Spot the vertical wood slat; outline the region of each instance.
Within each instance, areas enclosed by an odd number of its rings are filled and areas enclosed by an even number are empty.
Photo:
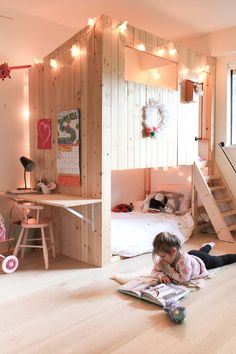
[[[118,115],[118,128],[117,133],[118,137],[117,156],[118,166],[117,164],[118,169],[127,168],[127,128],[126,123],[127,113],[126,109],[127,101],[126,99],[127,95],[127,86],[124,80],[125,64],[125,58],[124,54],[125,48],[125,42],[124,38],[121,33],[118,37],[118,105],[117,109]],[[112,158],[113,160],[113,155]]]
[[[111,156],[113,157],[111,161],[111,169],[116,169],[118,165],[118,158],[117,154],[118,146],[118,131],[119,127],[118,120],[118,114],[117,110],[118,104],[119,81],[118,79],[119,71],[118,65],[119,47],[118,49],[119,43],[119,31],[115,30],[118,26],[119,22],[113,19],[112,24],[113,31],[112,29],[112,59],[111,66],[112,64],[111,83],[111,98],[110,96],[111,102],[111,142],[112,140],[111,149]]]
[[[110,231],[111,227],[111,149],[111,127],[112,103],[113,105],[112,96],[113,92],[112,77],[113,66],[112,65],[113,54],[112,49],[112,34],[113,22],[109,17],[103,16],[103,37],[102,64],[103,62],[102,71],[102,77],[103,87],[101,104],[102,102],[102,115],[101,119],[102,123],[102,139],[101,143],[102,149],[102,215],[102,232],[100,241],[102,257],[101,264],[104,265],[110,263],[110,251],[111,235]]]
[[[132,168],[134,165],[134,121],[135,123],[134,116],[134,87],[135,83],[129,82],[127,84],[128,91],[127,92],[127,128],[126,126],[127,132],[127,160],[127,168]]]

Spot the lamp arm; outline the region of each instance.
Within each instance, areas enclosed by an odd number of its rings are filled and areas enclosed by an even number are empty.
[[[25,189],[27,189],[26,178],[26,169],[24,169],[24,177]]]

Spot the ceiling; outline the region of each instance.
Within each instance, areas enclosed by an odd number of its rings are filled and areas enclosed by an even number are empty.
[[[136,0],[88,0],[84,1],[80,0],[16,0],[0,0],[0,16],[7,16],[17,20],[17,12],[19,12],[36,17],[68,27],[76,31],[85,26],[88,17],[93,17],[102,14],[106,14],[122,20],[127,20],[133,25],[151,32],[155,33],[164,38],[175,40],[180,40],[236,26],[236,0]],[[0,21],[11,21],[0,17]]]

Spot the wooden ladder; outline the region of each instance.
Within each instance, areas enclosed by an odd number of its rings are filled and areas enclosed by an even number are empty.
[[[200,209],[204,208],[219,239],[223,241],[234,242],[234,240],[231,231],[236,230],[236,223],[232,223],[230,219],[231,216],[236,216],[236,207],[230,192],[222,177],[219,173],[215,174],[206,174],[206,171],[211,172],[209,169],[209,165],[206,161],[205,165],[194,163],[193,167],[192,198],[192,213],[196,224],[198,214]],[[211,223],[205,223],[206,228]],[[200,198],[202,205],[199,205],[199,198]]]

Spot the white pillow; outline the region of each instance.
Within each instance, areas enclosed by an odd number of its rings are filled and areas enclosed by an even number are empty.
[[[152,192],[148,195],[147,195],[145,201],[144,199],[144,204],[143,211],[147,211],[149,209],[149,205],[150,199],[154,197],[157,192],[164,192],[168,193],[169,192],[178,194],[182,194],[183,196],[179,198],[179,204],[178,211],[186,211],[190,208],[191,204],[191,185],[189,184],[160,184],[158,187],[156,192]]]
[[[144,201],[142,200],[137,201],[133,202],[133,211],[134,211],[138,212],[143,211],[144,203]]]
[[[180,204],[178,210],[180,211],[184,211],[188,210],[191,206],[191,185],[190,183],[188,184],[162,184],[158,186],[158,190],[162,190],[170,192],[174,192],[179,193],[184,195],[185,196],[181,199],[180,200]]]

